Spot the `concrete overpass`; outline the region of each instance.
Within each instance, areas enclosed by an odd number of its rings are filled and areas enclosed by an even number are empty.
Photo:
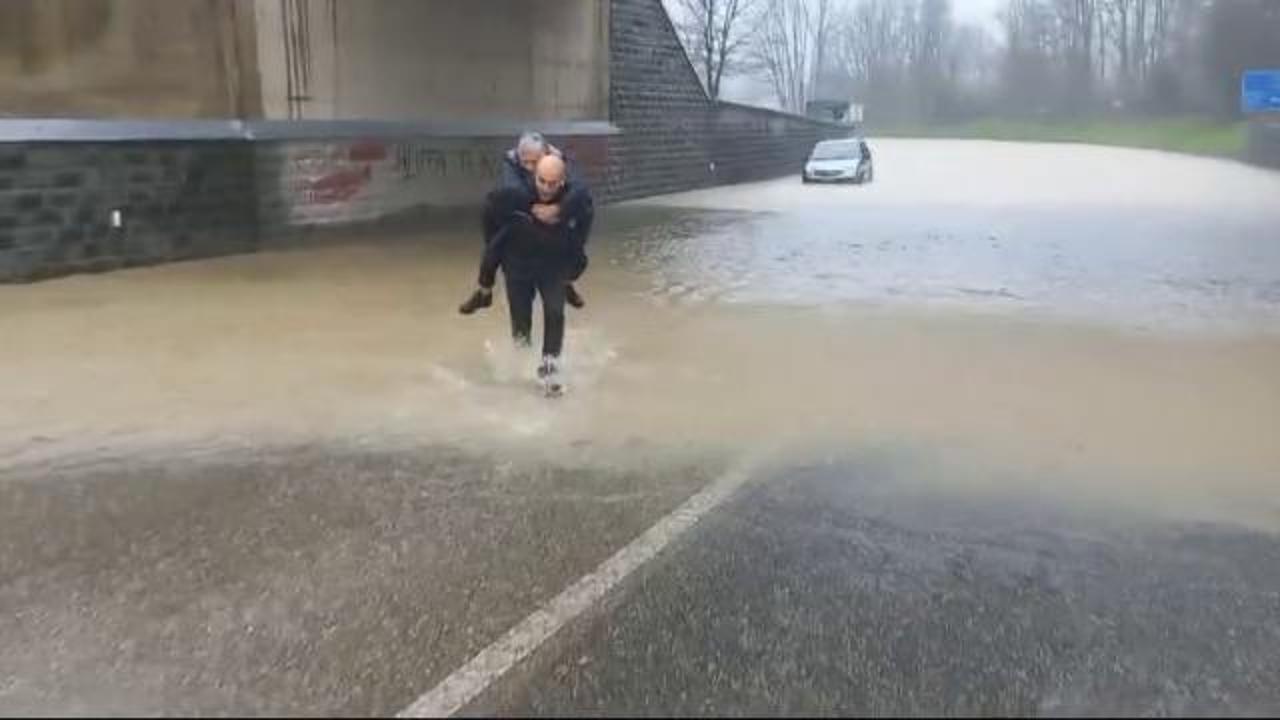
[[[432,207],[474,204],[492,180],[500,152],[526,127],[542,129],[576,156],[603,201],[794,173],[816,139],[849,134],[850,128],[791,115],[711,101],[698,79],[659,0],[39,0],[13,0],[0,4],[0,107],[11,119],[0,119],[0,281],[252,250],[297,227],[369,221]],[[126,219],[121,228],[107,223],[117,210]]]
[[[0,91],[8,114],[87,117],[442,120],[561,120],[604,119],[608,114],[609,4],[592,0],[376,0],[361,2],[324,0],[17,0],[0,4]]]

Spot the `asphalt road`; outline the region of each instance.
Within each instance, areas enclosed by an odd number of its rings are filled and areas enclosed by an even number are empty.
[[[388,715],[404,710],[587,575],[684,511],[672,512],[745,467],[742,487],[688,526],[478,693],[466,714],[1267,714],[1280,709],[1280,264],[1278,175],[1224,161],[1075,146],[888,141],[876,144],[877,182],[867,187],[803,187],[796,178],[681,194],[605,209],[592,242],[585,310],[570,313],[565,398],[549,403],[532,383],[536,359],[509,346],[504,308],[458,317],[478,257],[474,228],[418,228],[380,236],[315,238],[300,246],[252,255],[0,288],[0,715]]]
[[[1034,498],[952,492],[934,487],[903,488],[906,461],[881,457],[779,471],[750,489],[655,567],[618,608],[594,622],[583,638],[566,649],[503,708],[503,712],[538,716],[623,715],[997,715],[1104,716],[1271,715],[1280,708],[1280,536],[1205,524],[1154,523],[1133,514],[1081,507],[1069,509]]]
[[[5,715],[298,714],[383,715],[396,712],[533,609],[684,499],[706,477],[696,468],[661,474],[474,457],[446,448],[394,450],[300,446],[201,456],[188,452],[162,457],[134,457],[8,474],[0,490],[0,712]]]

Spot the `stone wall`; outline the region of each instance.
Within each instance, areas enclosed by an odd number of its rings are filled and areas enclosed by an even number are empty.
[[[715,178],[718,183],[732,183],[760,180],[794,173],[798,178],[805,160],[815,144],[821,140],[848,136],[852,132],[849,128],[818,123],[802,117],[728,103],[718,103],[714,117],[709,143],[716,166]]]
[[[28,280],[56,275],[250,251],[258,244],[252,184],[244,182],[252,171],[251,149],[244,143],[208,141],[140,144],[110,143],[0,144],[0,281]],[[113,211],[119,211],[120,226],[111,226]]]
[[[358,223],[417,213],[425,209],[475,206],[497,177],[503,152],[510,148],[520,126],[493,128],[478,135],[475,127],[403,126],[373,123],[210,123],[206,124],[64,123],[41,139],[39,128],[55,124],[23,121],[31,142],[0,142],[0,282],[38,279],[51,276],[252,251],[299,228]],[[558,124],[548,136],[575,159],[592,185],[606,185],[611,130],[602,123]],[[91,135],[94,139],[66,138],[67,132]],[[111,226],[113,211],[119,211],[121,225]]]
[[[254,142],[255,172],[260,226],[268,237],[284,228],[369,221],[428,208],[450,208],[476,206],[498,176],[503,153],[511,148],[520,128],[516,127],[486,135],[424,134],[389,137],[384,135],[320,138],[282,138]],[[577,161],[592,186],[606,183],[610,134],[601,124],[584,124],[575,131],[548,134],[550,140],[567,151]]]
[[[612,146],[608,184],[602,190],[610,199],[624,199],[713,185],[711,150],[707,138],[713,107],[685,54],[660,0],[612,0],[610,14],[610,119],[622,133]]]

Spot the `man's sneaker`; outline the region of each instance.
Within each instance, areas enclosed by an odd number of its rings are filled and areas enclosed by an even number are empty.
[[[548,355],[544,355],[541,363],[537,369],[537,378],[544,380],[558,373],[558,361],[554,356]]]
[[[551,356],[544,356],[542,363],[538,368],[537,373],[538,378],[543,382],[545,391],[548,396],[556,396],[562,393],[563,389],[563,385],[560,380],[558,362],[556,358]]]
[[[566,288],[566,302],[576,309],[582,309],[585,305],[585,301],[577,291],[573,284],[568,284]]]
[[[459,308],[459,312],[465,315],[469,315],[482,308],[487,308],[491,306],[493,301],[493,292],[484,292],[478,288]]]

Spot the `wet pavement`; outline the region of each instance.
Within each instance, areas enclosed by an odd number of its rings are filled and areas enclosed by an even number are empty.
[[[878,182],[868,187],[803,187],[797,178],[669,196],[604,209],[592,245],[584,311],[569,311],[566,397],[548,403],[533,384],[534,358],[509,346],[502,303],[472,319],[456,315],[478,261],[473,224],[315,237],[276,252],[0,288],[0,690],[0,714],[394,713],[748,454],[768,458],[741,496],[709,515],[570,638],[549,645],[506,691],[501,709],[521,713],[1252,713],[1277,711],[1280,492],[1280,175],[1228,162],[1116,149],[987,143],[887,141],[875,144]]]
[[[953,492],[928,480],[949,470],[896,449],[776,471],[708,521],[630,591],[619,607],[594,623],[500,710],[519,716],[794,716],[833,715],[1264,716],[1280,708],[1280,572],[1280,543],[1274,535],[1196,524],[1160,524],[1095,506],[1050,504],[1026,494]]]
[[[399,710],[544,601],[666,513],[708,478],[696,467],[658,472],[469,455],[449,448],[366,448],[328,443],[102,461],[6,477],[0,509],[0,639],[0,711],[5,715],[387,715]]]

